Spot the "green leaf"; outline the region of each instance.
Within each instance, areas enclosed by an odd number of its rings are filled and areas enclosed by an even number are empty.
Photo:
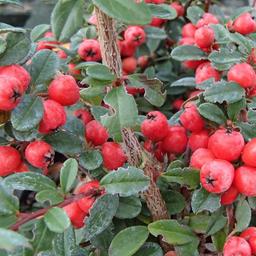
[[[145,27],[144,31],[145,31],[147,36],[147,40],[157,40],[157,42],[161,42],[159,41],[162,40],[168,37],[167,36],[167,35],[164,29],[156,28],[158,27],[149,26],[147,27]]]
[[[105,94],[105,86],[104,88],[101,84],[100,86],[98,85],[96,86],[92,85],[89,82],[87,83],[91,85],[87,88],[83,89],[80,91],[80,95],[83,100],[92,104],[93,105],[99,105],[101,104]]]
[[[249,225],[251,220],[251,209],[247,201],[243,198],[241,198],[238,203],[236,209],[235,214],[236,224],[235,228],[235,232],[241,232],[246,229]]]
[[[3,66],[20,63],[29,53],[30,51],[31,43],[28,37],[23,33],[8,33],[6,40],[7,46],[5,50],[0,56],[0,65]]]
[[[233,12],[230,18],[233,20],[237,19],[240,15],[246,12],[250,12],[254,9],[250,6],[244,6],[246,7],[241,7],[234,10],[234,14]]]
[[[7,42],[2,38],[0,38],[0,55],[6,50],[7,46]]]
[[[102,156],[100,152],[101,151],[95,150],[89,150],[91,151],[87,151],[81,154],[79,160],[79,164],[81,165],[88,170],[94,170],[100,167],[103,161]]]
[[[212,103],[221,103],[225,102],[229,104],[232,103],[236,102],[242,99],[245,95],[245,91],[242,87],[237,84],[232,82],[228,83],[224,82],[219,82],[221,83],[218,83],[214,86],[207,89],[205,91],[203,94],[206,101],[208,101]]]
[[[230,42],[230,33],[223,25],[219,24],[210,24],[211,28],[213,28],[214,32],[215,39],[218,44],[226,44]],[[225,48],[223,49],[227,50],[229,49]],[[229,57],[231,57],[230,55]]]
[[[176,191],[172,190],[169,190],[164,193],[163,192],[163,197],[166,203],[166,205],[168,209],[170,215],[178,214],[179,213],[185,208],[186,204],[185,198],[182,195],[182,194]]]
[[[181,61],[192,60],[196,60],[207,59],[207,57],[205,53],[202,50],[195,46],[187,45],[181,45],[183,46],[179,46],[173,49],[171,53],[171,57],[176,60]]]
[[[149,177],[145,176],[142,170],[138,169],[134,167],[128,167],[127,169],[123,168],[120,168],[116,171],[110,172],[105,176],[102,178],[101,182],[100,182],[103,187],[105,187],[106,191],[111,194],[120,194],[120,196],[124,196],[125,197],[133,195],[143,191],[146,190],[149,185]]]
[[[87,240],[89,240],[94,237],[98,235],[102,232],[109,226],[112,221],[112,220],[116,213],[118,206],[119,203],[118,196],[114,195],[106,194],[97,199],[90,211],[90,215],[89,216],[86,220],[84,231],[85,236]]]
[[[205,118],[209,120],[218,124],[225,124],[227,119],[226,118],[225,114],[223,112],[218,106],[211,103],[204,103],[200,105],[198,109],[200,114],[201,115]]]
[[[187,87],[191,88],[190,87],[194,88],[196,86],[195,79],[194,77],[184,77],[186,78],[182,78],[178,80],[177,80],[170,85],[170,87]]]
[[[223,216],[221,211],[217,211],[217,212],[212,214],[210,221],[208,224],[207,229],[206,231],[207,235],[213,235],[219,231],[223,228],[224,228],[227,223],[227,217],[225,217]]]
[[[13,126],[16,130],[24,132],[24,131],[28,131],[36,127],[40,122],[43,116],[43,111],[44,113],[42,99],[38,97],[32,97],[29,95],[25,95],[22,100],[22,101],[14,110],[11,115],[11,121]]]
[[[248,197],[248,201],[249,205],[252,210],[256,210],[256,197]]]
[[[17,197],[13,196],[11,192],[5,187],[2,181],[0,183],[0,214],[3,215],[8,215],[15,214],[18,212],[19,208],[19,201]]]
[[[71,155],[79,153],[83,151],[84,142],[81,138],[74,134],[67,131],[58,131],[60,132],[53,133],[48,135],[44,137],[44,140],[52,146],[55,150],[55,151],[66,154],[70,154]]]
[[[64,193],[68,193],[71,189],[73,186],[77,176],[78,170],[78,164],[76,160],[71,158],[64,162],[62,169],[61,167],[60,176],[60,183],[62,190]]]
[[[228,104],[227,108],[227,112],[228,116],[231,120],[236,121],[239,114],[243,108],[246,108],[246,102],[245,98],[242,98],[241,100],[234,103]]]
[[[224,230],[221,230],[212,236],[211,237],[214,245],[218,252],[222,252],[223,250],[224,245],[227,238],[227,236]]]
[[[32,78],[32,84],[37,85],[45,83],[54,78],[55,75],[60,65],[58,56],[53,51],[47,50],[41,50],[34,55],[32,59],[32,62],[30,66],[30,71]]]
[[[187,18],[194,24],[195,24],[199,21],[198,20],[202,18],[204,13],[203,9],[200,8],[196,6],[190,6],[187,10]]]
[[[115,216],[120,219],[130,219],[134,218],[140,214],[142,206],[141,202],[139,198],[134,196],[129,196],[131,197],[120,197],[119,200],[119,205]]]
[[[170,169],[168,168],[166,172],[165,172],[160,176],[163,178],[168,182],[172,182],[177,183],[181,185],[186,185],[190,187],[192,189],[197,187],[200,183],[200,174],[198,170],[191,168],[187,168],[181,169],[183,168],[178,168]]]
[[[151,21],[151,13],[149,8],[144,2],[144,1],[137,3],[135,1],[131,0],[125,0],[127,1],[119,0],[93,0],[93,3],[106,14],[113,18],[123,22],[127,24],[140,25],[146,25],[150,23]]]
[[[143,256],[141,255],[150,256],[163,256],[163,252],[160,246],[156,243],[150,242],[148,242],[144,244],[134,255],[135,256]]]
[[[18,0],[0,0],[0,4],[13,4],[17,5],[22,6],[22,3]]]
[[[189,222],[188,224],[195,233],[201,234],[205,234],[211,218],[210,216],[204,214],[200,214],[194,215],[191,214],[189,217]]]
[[[100,249],[102,251],[107,252],[108,249],[114,237],[114,234],[112,230],[113,229],[113,225],[110,224],[110,226],[98,235],[92,238],[90,241],[93,247]]]
[[[86,73],[89,77],[90,76],[95,79],[100,80],[107,81],[111,83],[111,82],[115,80],[115,75],[111,72],[109,68],[102,64],[98,64],[94,65],[91,65],[86,69]]]
[[[207,192],[205,189],[201,188],[199,189],[194,191],[193,193],[191,202],[192,210],[196,214],[206,210],[210,212],[214,212],[215,211],[221,207],[220,200],[220,196],[212,193]]]
[[[71,36],[72,36],[82,27],[83,23],[84,1],[82,0],[58,0],[57,4],[56,4],[51,16],[51,26],[54,34],[57,40],[63,42],[68,42]]]
[[[119,86],[121,87],[114,88],[108,93],[104,99],[104,102],[108,105],[112,107],[114,111],[114,115],[106,115],[101,117],[101,121],[108,130],[111,136],[115,140],[121,140],[121,129],[125,127],[126,128],[130,128],[134,127],[137,122],[138,118],[138,111],[136,103],[133,97],[127,94],[123,86]]]
[[[188,243],[183,245],[175,246],[175,253],[176,251],[178,255],[187,256],[199,256],[198,250],[197,250],[199,243],[199,238],[198,240],[197,238],[192,241],[194,242]]]
[[[13,231],[1,228],[0,229],[0,238],[1,236],[0,243],[0,249],[5,249],[3,250],[11,251],[18,247],[25,247],[30,248],[31,246],[29,243],[28,239],[23,236],[20,234]]]
[[[44,220],[47,226],[52,232],[58,233],[62,233],[71,225],[70,220],[66,213],[62,208],[54,207],[53,206],[44,216]]]
[[[42,203],[49,202],[51,206],[52,205],[55,205],[60,203],[64,201],[64,199],[62,195],[56,190],[43,190],[37,193],[35,198],[37,201],[38,202]]]
[[[41,24],[36,26],[32,29],[32,30],[30,34],[31,41],[36,42],[40,39],[43,38],[44,34],[48,31],[50,30],[50,25],[48,24]]]
[[[163,236],[163,240],[170,244],[175,245],[181,245],[189,243],[193,241],[196,237],[195,235],[188,226],[183,225],[179,224],[176,220],[160,220],[152,223],[148,225],[148,230],[149,228],[150,233],[156,237],[160,235]]]
[[[250,141],[252,139],[256,137],[256,126],[255,124],[251,124],[244,122],[237,122],[236,124],[240,129],[240,130],[246,141]]]
[[[177,17],[177,13],[176,10],[169,5],[165,4],[148,4],[149,7],[152,15],[153,17],[157,17],[163,19],[172,20],[176,18]]]
[[[149,233],[146,226],[133,226],[125,229],[118,233],[114,238],[109,248],[108,255],[111,256],[121,256],[119,255],[126,256],[130,256],[134,255],[144,243],[147,240]]]
[[[24,173],[18,173],[8,176],[4,181],[6,185],[13,189],[20,190],[28,190],[38,192],[44,190],[55,190],[56,186],[54,181],[44,175],[37,173],[31,172],[28,172]]]

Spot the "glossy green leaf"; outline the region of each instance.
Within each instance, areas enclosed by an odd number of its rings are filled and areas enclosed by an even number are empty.
[[[186,78],[182,78],[178,80],[177,80],[170,85],[172,87],[190,87],[188,88],[192,87],[192,88],[196,86],[195,79],[194,77],[184,77]]]
[[[169,190],[164,193],[162,193],[164,199],[166,203],[167,209],[168,207],[169,214],[171,214],[171,215],[180,213],[185,208],[186,204],[185,198],[182,195],[182,194],[177,191],[173,190]]]
[[[82,166],[88,170],[94,170],[100,167],[103,161],[101,153],[97,150],[89,150],[91,151],[87,151],[81,154],[79,158],[79,162]]]
[[[148,242],[144,244],[134,255],[135,256],[140,256],[144,255],[149,256],[163,256],[163,252],[160,246],[156,243],[150,242]]]
[[[190,6],[187,10],[187,18],[194,24],[196,24],[200,18],[201,19],[203,16],[204,12],[200,7],[196,6]]]
[[[249,225],[251,220],[251,215],[252,215],[250,207],[247,201],[243,198],[241,198],[238,203],[235,212],[235,216],[236,222],[235,231],[237,232],[241,232],[246,229]]]
[[[64,201],[64,197],[56,190],[43,190],[37,193],[35,198],[37,201],[38,202],[42,203],[49,202],[51,206],[52,205],[55,205],[60,203]]]
[[[111,72],[109,68],[102,64],[97,64],[95,65],[90,65],[86,70],[86,74],[91,77],[98,80],[109,81],[110,83],[115,79],[115,75]]]
[[[44,34],[48,31],[50,30],[50,25],[48,24],[41,24],[36,26],[32,29],[32,30],[30,34],[31,41],[36,42],[40,39],[43,38]]]
[[[206,59],[207,57],[205,53],[202,50],[195,46],[187,45],[183,45],[181,46],[175,47],[171,53],[171,57],[176,60],[180,61],[193,60],[197,60]]]
[[[163,19],[172,20],[176,18],[177,17],[177,13],[176,10],[169,5],[165,4],[148,4],[149,7],[153,17],[157,17]]]

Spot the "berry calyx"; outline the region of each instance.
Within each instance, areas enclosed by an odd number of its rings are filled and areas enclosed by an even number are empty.
[[[25,157],[28,162],[35,167],[40,168],[47,168],[53,161],[54,155],[54,151],[52,147],[47,143],[43,141],[33,141],[35,142],[31,142],[26,148],[25,153]]]
[[[19,168],[22,163],[21,157],[19,151],[14,148],[10,146],[0,146],[0,176],[6,176],[11,174],[15,172]]]
[[[144,30],[141,27],[137,26],[131,26],[127,28],[124,33],[124,37],[125,41],[133,46],[137,47],[144,43],[146,40],[146,34]]]
[[[107,142],[102,145],[101,153],[102,151],[103,162],[103,166],[108,170],[114,170],[118,168],[123,166],[127,159],[126,155],[125,154],[120,145],[120,144],[113,142]]]
[[[203,165],[200,172],[200,178],[202,185],[208,192],[213,193],[222,193],[226,191],[231,187],[234,177],[234,169],[233,165],[229,162],[224,160],[219,159],[215,159],[213,160],[208,162]]]
[[[101,59],[101,55],[100,46],[98,41],[94,39],[85,39],[79,46],[78,50],[78,54],[82,60],[87,61],[100,61]]]
[[[211,161],[215,159],[215,158],[212,152],[209,150],[205,148],[200,148],[196,150],[195,151],[192,155],[190,159],[190,166],[199,169],[201,169],[204,164]]]
[[[165,115],[158,111],[151,111],[153,112],[149,112],[146,117],[146,120],[143,121],[141,125],[141,131],[146,138],[153,141],[159,141],[161,140],[167,135],[169,126],[166,118]]]
[[[85,135],[87,141],[91,143],[95,146],[101,145],[105,143],[109,137],[109,135],[107,129],[99,122],[95,120],[91,120],[86,126]]]
[[[224,245],[223,256],[232,256],[236,255],[243,256],[251,256],[251,249],[249,243],[244,239],[240,237],[236,236],[232,236],[226,241]]]
[[[224,129],[219,129],[209,138],[208,147],[213,153],[215,156],[217,158],[229,161],[233,161],[237,160],[240,156],[245,144],[244,139],[241,133],[233,130],[231,131]]]

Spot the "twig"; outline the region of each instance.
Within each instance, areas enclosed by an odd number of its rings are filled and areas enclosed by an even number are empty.
[[[256,0],[254,0],[252,4],[252,8],[253,6],[255,9],[256,5]]]
[[[211,4],[211,0],[206,0],[205,3],[205,12],[208,12]]]
[[[27,213],[19,213],[19,218],[17,222],[10,227],[11,230],[16,231],[24,224],[28,222],[45,214],[47,211],[56,206],[53,206],[49,206],[51,207],[44,208],[33,212]],[[57,205],[57,207],[60,207],[61,208],[66,206],[83,198],[89,196],[96,196],[100,194],[101,190],[97,189],[92,189],[88,191],[80,194],[74,195],[66,199],[61,203]]]

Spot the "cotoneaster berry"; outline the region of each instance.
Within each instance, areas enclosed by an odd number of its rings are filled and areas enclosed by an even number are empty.
[[[136,46],[135,46],[131,44],[125,40],[121,41],[118,41],[119,49],[120,47],[120,52],[122,57],[130,57],[135,55],[136,50]]]
[[[82,72],[78,69],[76,69],[76,65],[73,63],[69,63],[68,66],[68,72],[69,74],[74,76],[82,74],[80,73]]]
[[[141,131],[145,137],[153,141],[159,141],[163,139],[168,133],[169,126],[166,118],[165,115],[158,111],[152,111],[147,114],[146,120],[143,121],[141,125]]]
[[[231,236],[233,237],[228,238],[224,245],[223,256],[233,256],[237,255],[242,256],[251,256],[251,249],[249,243],[244,239],[240,237],[236,236]]]
[[[54,131],[65,124],[66,122],[66,113],[64,107],[57,102],[49,99],[43,102],[44,110],[44,114],[39,126],[39,132],[42,133],[49,133]]]
[[[180,45],[195,45],[195,39],[191,37],[183,37],[185,38],[181,38],[178,43]]]
[[[91,120],[92,122],[93,118],[89,111],[85,109],[79,109],[75,111],[74,114],[77,118],[81,119],[84,125],[87,125]]]
[[[218,159],[214,159],[214,160],[208,162],[203,165],[200,172],[200,180],[202,185],[208,192],[213,193],[222,193],[226,191],[231,187],[234,177],[234,169],[233,165],[229,162],[225,160]]]
[[[149,62],[149,57],[145,55],[144,56],[140,56],[137,60],[137,63],[140,68],[144,69],[148,66]]]
[[[182,63],[183,67],[187,68],[188,69],[197,69],[198,66],[205,62],[204,60],[188,60],[183,62]]]
[[[191,23],[189,23],[185,24],[182,28],[181,33],[182,37],[194,38],[196,30],[197,30],[196,26]]]
[[[58,57],[61,59],[66,59],[68,57],[67,53],[63,50],[59,50],[57,53]]]
[[[195,75],[195,79],[197,84],[199,84],[209,79],[214,79],[214,81],[219,81],[221,77],[220,74],[220,72],[213,68],[210,62],[205,62],[203,63],[197,67]]]
[[[185,151],[187,144],[187,138],[186,131],[183,127],[179,126],[171,126],[170,128],[169,126],[168,132],[166,136],[163,140],[162,147],[165,152],[179,154],[183,153]]]
[[[20,81],[13,77],[0,75],[0,110],[2,110],[7,111],[12,110],[18,105],[21,100],[22,95],[24,91],[23,90],[23,86],[22,88]]]
[[[77,84],[75,79],[72,76],[68,75],[58,75],[50,84],[48,88],[48,92],[49,98],[55,101],[64,106],[69,106],[74,104],[77,103],[80,98],[79,88]]]
[[[256,31],[256,23],[254,19],[252,18],[251,14],[247,12],[240,15],[234,22],[232,27],[234,31],[238,32],[239,33],[244,35],[252,33]]]
[[[200,47],[202,49],[210,47],[213,43],[215,38],[214,32],[212,28],[205,26],[196,30],[195,34],[194,36],[196,45]]]
[[[124,58],[122,61],[122,68],[124,73],[129,74],[130,74],[134,73],[137,67],[137,62],[136,58],[132,57],[126,57],[128,58]]]
[[[242,64],[237,64],[232,67],[228,72],[227,75],[228,81],[238,83],[241,87],[245,88],[252,87],[255,85],[256,75],[254,70],[252,66],[247,63],[240,63]]]
[[[184,7],[180,4],[176,2],[173,2],[170,6],[176,10],[178,16],[183,16],[185,11]]]
[[[252,253],[254,256],[256,253],[256,236],[252,236],[249,240],[248,242],[250,246]]]
[[[255,187],[256,181],[256,168],[245,166],[241,166],[236,170],[235,174],[234,183],[239,192],[245,196],[254,197],[256,196],[256,185]]]
[[[215,159],[215,158],[212,152],[209,150],[205,148],[200,148],[196,150],[195,150],[191,156],[190,161],[190,166],[199,169],[201,169],[204,164],[211,161]]]
[[[182,108],[184,101],[183,99],[179,98],[177,99],[175,99],[172,103],[171,105],[173,109],[178,111],[179,110]]]
[[[33,141],[35,142],[31,142],[26,148],[25,153],[25,157],[28,162],[35,167],[40,168],[46,168],[52,163],[54,156],[54,151],[52,147],[47,143],[43,141]]]
[[[102,145],[101,153],[102,151],[103,162],[103,166],[108,170],[114,170],[118,168],[123,166],[127,159],[127,158],[125,154],[120,145],[120,144],[113,142],[107,142]]]
[[[202,26],[207,26],[213,24],[218,24],[219,22],[218,20],[213,14],[209,13],[205,13],[201,19],[199,20],[198,21],[196,25],[197,28],[204,27]]]
[[[21,157],[19,151],[14,148],[10,146],[0,146],[0,176],[4,176],[9,175],[15,172],[19,168],[22,163]]]
[[[101,59],[101,55],[100,46],[98,41],[94,39],[85,39],[79,46],[78,50],[78,54],[82,60],[87,61],[100,61]]]
[[[56,44],[57,46],[59,43],[58,41],[54,40],[54,35],[51,31],[44,33],[44,38],[48,39],[44,41],[40,41],[37,43],[37,47],[36,50],[38,51],[46,49],[50,49],[50,50],[54,48]]]
[[[109,136],[107,129],[99,122],[95,120],[91,120],[86,126],[85,133],[86,140],[91,143],[95,146],[101,145],[103,144],[108,140]]]
[[[233,203],[237,198],[239,194],[239,192],[235,186],[233,184],[228,190],[221,195],[221,205],[229,205]]]
[[[249,240],[252,236],[256,236],[256,227],[249,227],[243,231],[240,235],[240,237],[244,238],[245,240]]]
[[[159,27],[161,27],[166,21],[167,20],[163,19],[157,17],[153,17],[151,21],[150,26]]]
[[[254,138],[246,144],[243,150],[242,155],[242,159],[245,164],[249,166],[256,167],[256,138]]]
[[[208,147],[213,153],[214,154],[216,158],[223,159],[229,161],[233,161],[237,160],[240,156],[245,144],[244,139],[241,133],[233,130],[230,131],[225,129],[219,129],[209,138]]]
[[[195,105],[190,105],[192,106],[187,106],[184,111],[180,116],[180,121],[183,126],[188,130],[192,132],[197,132],[201,131],[204,127],[204,121],[202,117],[200,115]]]
[[[145,0],[146,4],[147,3],[160,4],[165,3],[165,0]]]
[[[201,148],[206,148],[208,147],[209,135],[207,131],[205,130],[203,130],[199,132],[192,132],[189,138],[188,143],[189,146],[192,151],[193,152],[198,149]]]
[[[131,26],[127,28],[124,33],[124,37],[125,41],[134,46],[139,46],[145,42],[146,40],[146,34],[144,30],[141,27],[137,26]]]
[[[27,89],[29,85],[31,80],[31,76],[30,75],[26,69],[19,65],[10,65],[8,66],[1,66],[0,69],[0,75],[3,75],[16,78],[20,83],[22,87],[23,92],[25,92]]]

